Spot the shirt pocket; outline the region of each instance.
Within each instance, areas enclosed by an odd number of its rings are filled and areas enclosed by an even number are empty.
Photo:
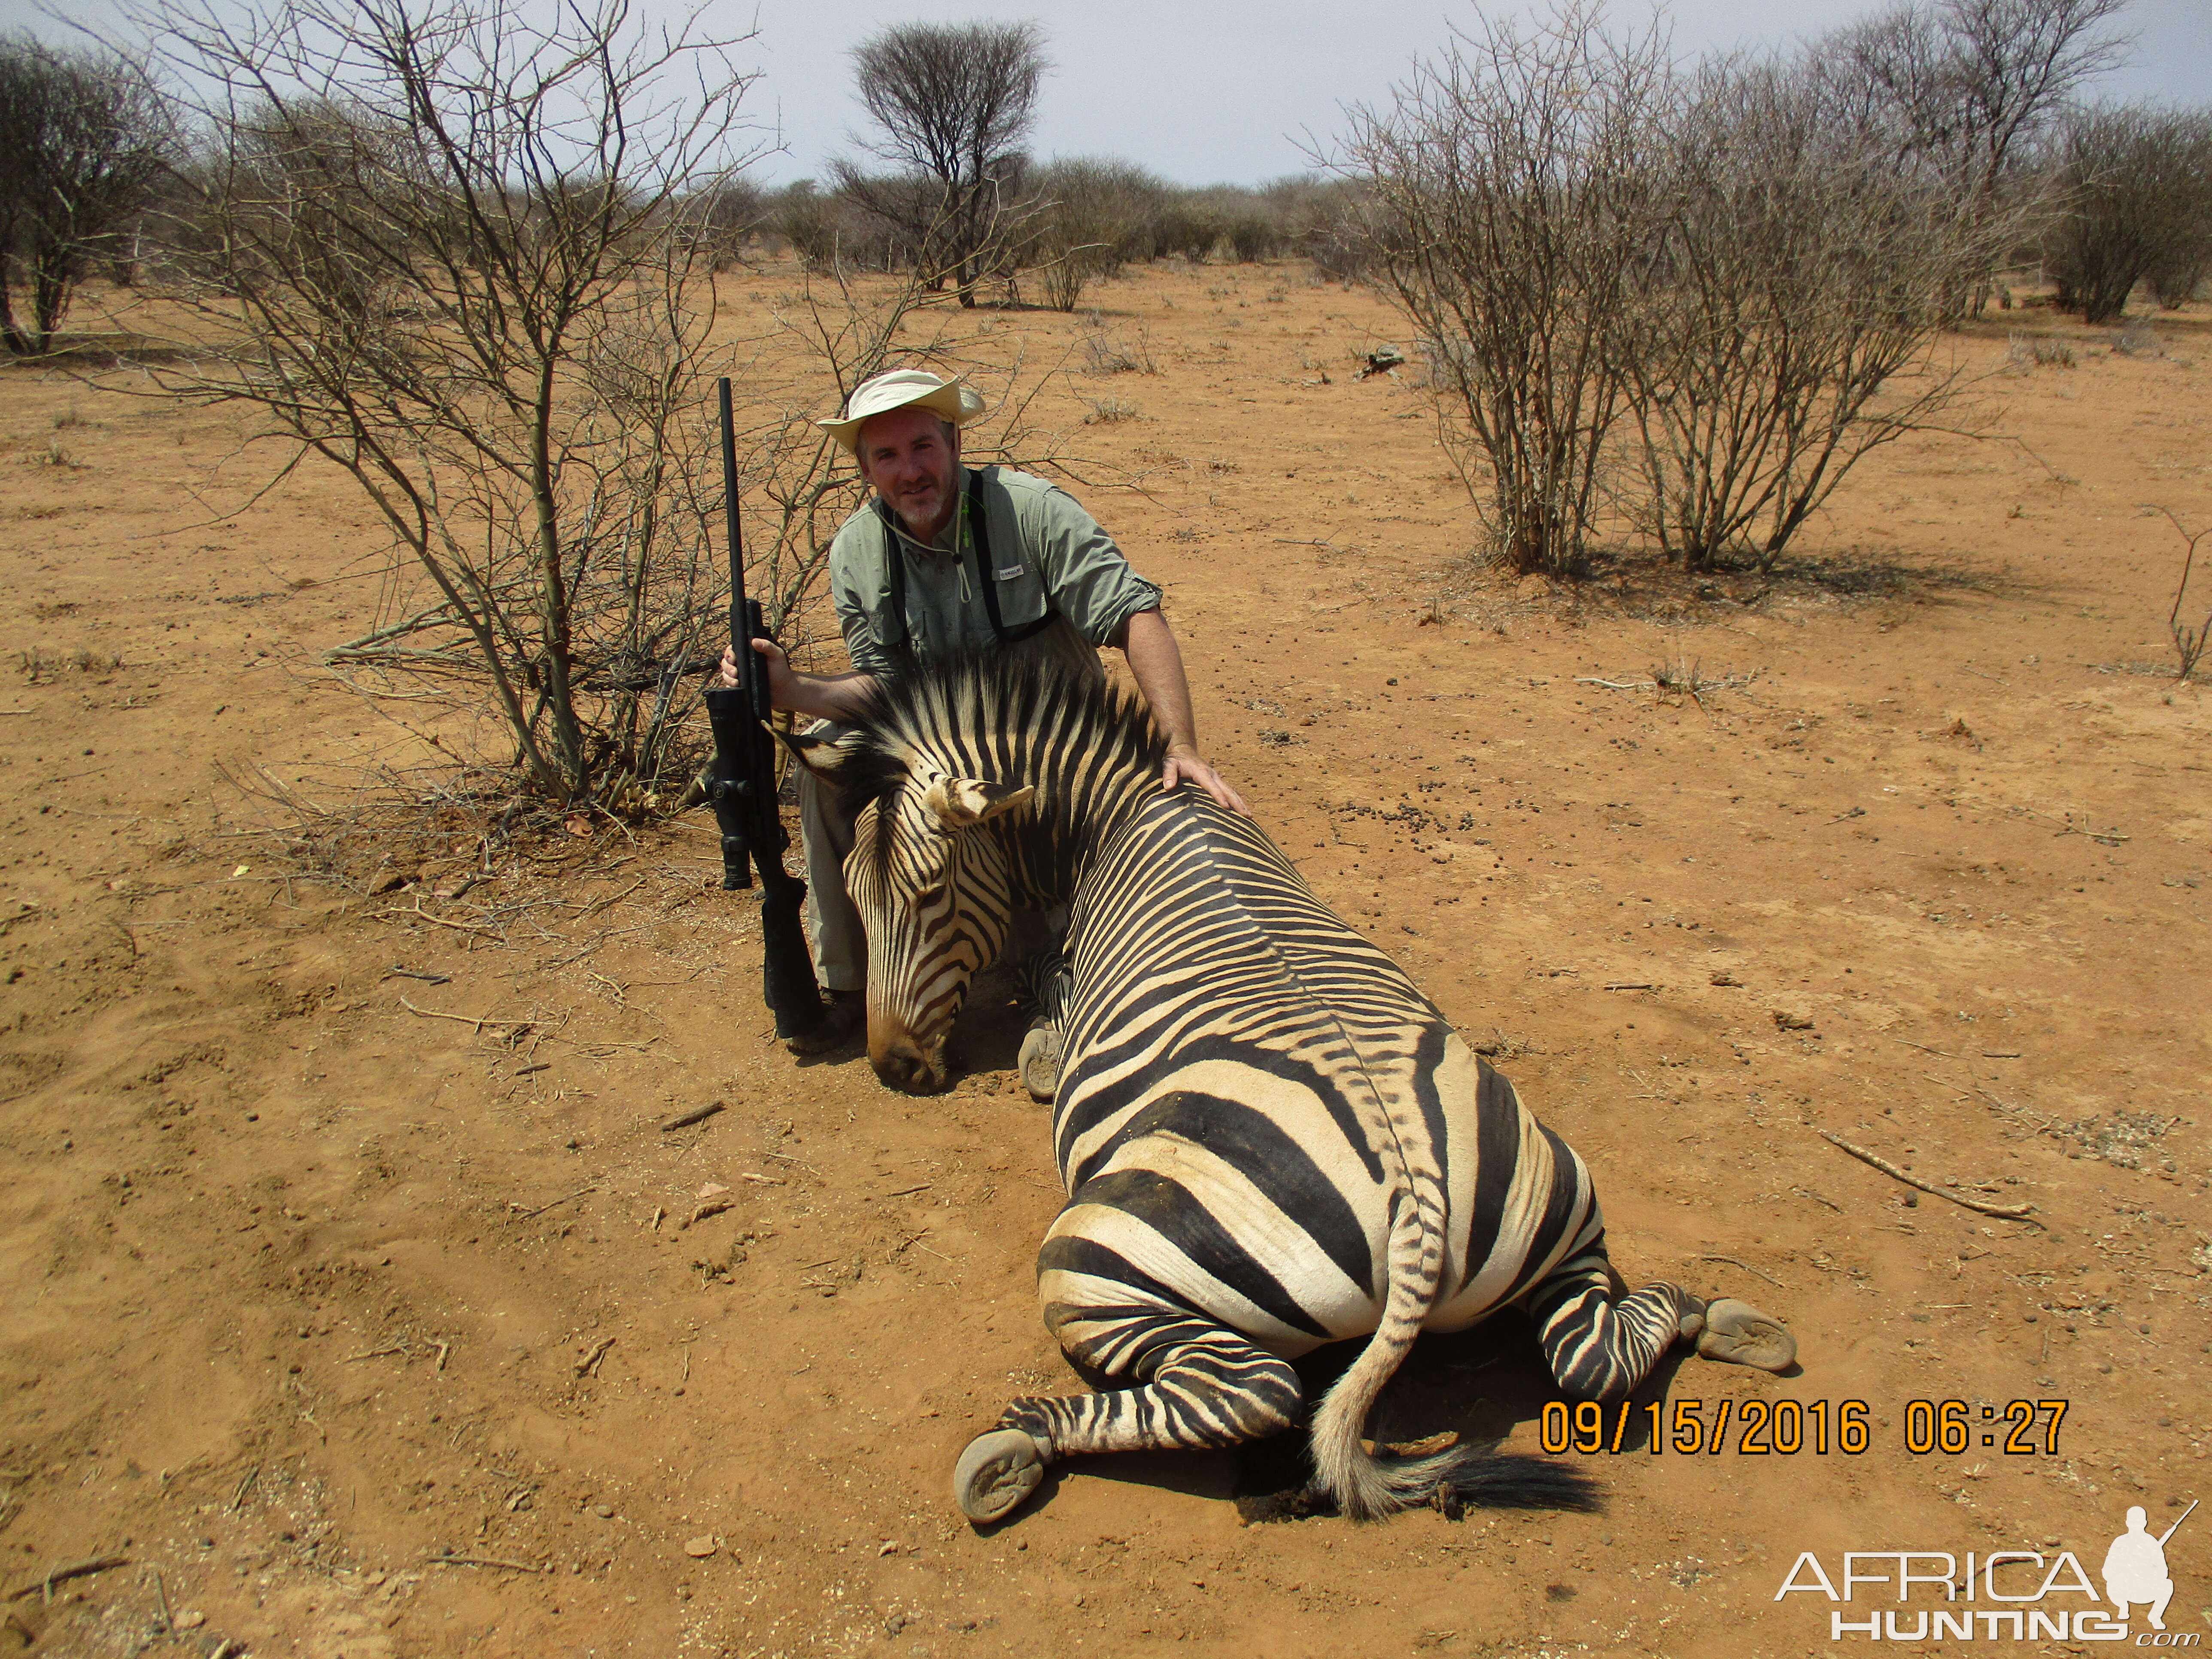
[[[1018,562],[994,561],[993,580],[1000,626],[1009,633],[1036,623],[1048,616],[1048,602],[1042,574],[1027,559]]]

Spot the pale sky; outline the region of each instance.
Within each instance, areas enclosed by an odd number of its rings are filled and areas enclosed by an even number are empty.
[[[780,129],[783,149],[760,162],[751,175],[767,184],[823,174],[866,118],[853,94],[849,47],[891,22],[1033,19],[1043,26],[1055,70],[1044,84],[1032,149],[1039,156],[1103,155],[1135,161],[1176,184],[1255,183],[1307,168],[1298,142],[1307,131],[1324,141],[1340,129],[1342,105],[1382,99],[1411,60],[1448,42],[1449,21],[1473,22],[1478,9],[1423,0],[1050,0],[983,7],[969,0],[758,0],[757,9],[716,0],[703,19],[714,30],[736,33],[757,17],[757,35],[738,55],[763,72],[746,106],[763,125]],[[2124,22],[2138,38],[2130,65],[2101,85],[2108,95],[2202,106],[2212,103],[2212,0],[2134,0]],[[1680,0],[1668,9],[1679,56],[1715,48],[1773,49],[1883,8],[1881,0]],[[0,25],[60,40],[69,32],[39,0],[0,0]],[[110,0],[72,0],[64,14],[97,25]],[[1642,24],[1650,10],[1617,0],[1610,14],[1617,25]],[[1529,17],[1546,7],[1515,0],[1487,10]],[[666,15],[670,0],[639,0],[641,12]]]

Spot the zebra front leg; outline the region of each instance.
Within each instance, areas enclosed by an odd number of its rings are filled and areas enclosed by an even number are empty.
[[[1274,1435],[1295,1422],[1304,1402],[1298,1379],[1291,1364],[1255,1346],[1237,1332],[1183,1318],[1164,1340],[1145,1344],[1146,1357],[1133,1374],[1149,1379],[1139,1387],[1080,1395],[1016,1399],[1002,1413],[995,1430],[972,1441],[956,1467],[955,1498],[971,1522],[988,1522],[1004,1517],[1036,1488],[1047,1465],[1071,1455],[1132,1450],[1219,1449]]]
[[[1072,971],[1059,945],[1052,945],[1031,957],[1022,967],[1023,1000],[1030,1012],[1030,1022],[1019,1048],[1018,1073],[1032,1098],[1045,1104],[1055,1099],[1063,1057],[1064,1013],[1073,994]]]

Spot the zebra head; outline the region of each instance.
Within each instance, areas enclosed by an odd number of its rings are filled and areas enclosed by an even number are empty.
[[[1035,787],[963,777],[916,775],[903,787],[871,801],[854,817],[854,846],[845,864],[848,889],[866,927],[868,943],[868,1045],[872,1066],[886,1085],[913,1094],[936,1092],[950,1080],[944,1048],[973,977],[996,959],[1006,940],[1014,904],[1014,885],[1007,844],[988,827],[1029,805]]]
[[[1006,654],[957,659],[885,678],[851,717],[853,726],[832,748],[796,738],[793,749],[836,788],[853,823],[854,843],[843,865],[847,886],[867,933],[869,1056],[888,1085],[917,1094],[942,1089],[949,1079],[944,1046],[974,976],[1001,953],[1016,908],[1042,909],[1070,901],[1086,852],[1143,798],[1157,792],[1167,742],[1139,701],[1066,666]]]

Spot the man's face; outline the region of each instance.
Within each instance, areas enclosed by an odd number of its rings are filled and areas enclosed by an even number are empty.
[[[958,495],[958,436],[930,409],[912,405],[870,418],[860,429],[858,457],[868,481],[918,540],[929,541],[941,532],[957,507]]]

